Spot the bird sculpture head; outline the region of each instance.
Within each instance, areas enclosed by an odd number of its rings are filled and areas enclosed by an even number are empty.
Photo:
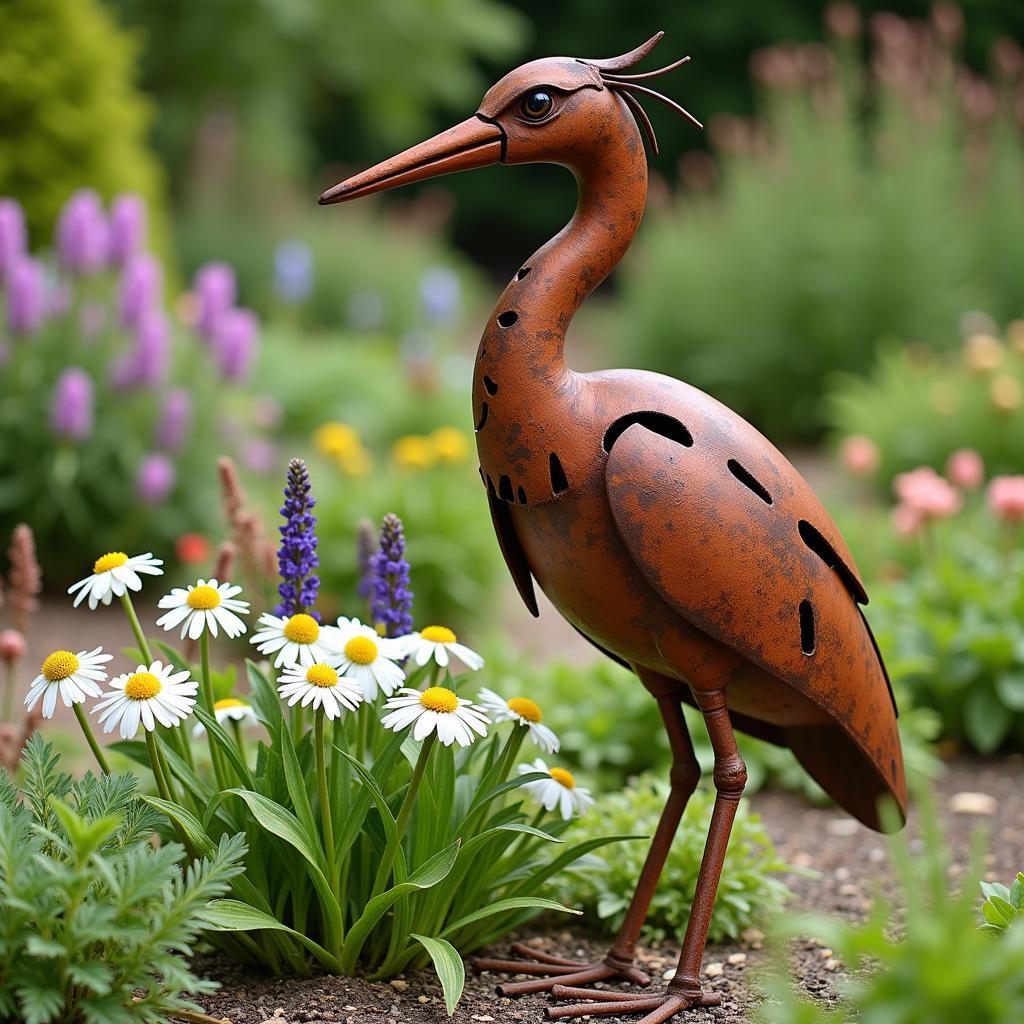
[[[644,84],[687,63],[687,56],[665,67],[644,73],[630,74],[630,69],[650,54],[664,34],[660,32],[639,47],[619,57],[598,60],[555,56],[529,62],[508,73],[486,93],[475,115],[436,136],[332,187],[320,196],[321,205],[342,202],[447,173],[502,163],[551,163],[580,166],[589,150],[607,145],[607,126],[622,117],[624,109],[631,113],[657,153],[657,141],[649,118],[637,97],[645,96],[659,101],[700,128],[700,123],[681,106]]]

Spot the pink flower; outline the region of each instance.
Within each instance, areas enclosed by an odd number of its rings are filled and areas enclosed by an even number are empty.
[[[14,662],[24,657],[27,649],[26,641],[22,633],[14,629],[5,629],[0,632],[0,659],[9,664]]]
[[[976,450],[969,448],[962,448],[953,452],[947,461],[946,472],[951,482],[962,489],[969,490],[978,489],[983,484],[985,475],[984,464],[980,455]]]
[[[869,438],[860,434],[850,436],[844,439],[839,448],[840,459],[844,467],[852,474],[858,476],[868,476],[876,472],[880,463],[880,453],[877,445]]]
[[[920,467],[910,472],[897,475],[894,481],[894,491],[900,502],[915,510],[924,519],[948,518],[956,514],[962,506],[962,494],[930,467]]]
[[[894,534],[903,539],[910,539],[918,534],[924,522],[923,517],[919,511],[909,505],[900,503],[894,507],[891,514],[891,521]]]
[[[1024,474],[1015,476],[998,476],[993,478],[988,486],[987,498],[990,509],[997,518],[1010,523],[1018,523],[1024,521]]]

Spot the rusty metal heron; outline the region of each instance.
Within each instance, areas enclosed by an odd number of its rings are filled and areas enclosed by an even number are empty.
[[[577,374],[564,361],[564,340],[575,312],[624,255],[644,213],[649,172],[641,130],[658,152],[652,125],[638,97],[655,99],[698,125],[689,112],[644,84],[684,64],[687,58],[647,73],[630,73],[661,39],[661,32],[630,53],[605,61],[559,57],[531,61],[509,73],[487,92],[474,117],[326,191],[319,202],[330,205],[445,173],[494,164],[553,163],[569,167],[579,183],[579,202],[571,222],[521,266],[505,289],[481,338],[472,391],[480,466],[500,547],[524,603],[537,616],[535,581],[566,620],[608,656],[632,669],[658,702],[672,748],[671,790],[624,921],[605,959],[585,965],[517,945],[518,959],[476,959],[476,968],[537,976],[498,987],[504,996],[546,990],[567,1003],[548,1009],[550,1018],[645,1013],[641,1024],[659,1024],[690,1007],[717,1003],[716,994],[701,990],[700,965],[729,835],[746,777],[733,729],[788,747],[835,801],[868,827],[880,828],[878,800],[891,797],[905,816],[906,790],[894,700],[883,663],[860,607],[868,598],[846,543],[804,479],[775,447],[743,419],[695,387],[638,369]],[[650,984],[633,963],[636,943],[674,834],[700,773],[682,712],[682,700],[701,710],[713,746],[716,801],[676,974],[664,992],[650,995],[581,987],[604,979]]]

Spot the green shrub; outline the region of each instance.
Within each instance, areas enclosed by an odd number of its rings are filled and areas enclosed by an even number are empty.
[[[1024,919],[1024,872],[1019,872],[1010,887],[997,883],[989,883],[982,881],[980,884],[984,900],[982,905],[983,929],[1002,931],[1012,926],[1018,921]]]
[[[887,490],[895,475],[925,464],[941,472],[952,453],[965,447],[978,451],[990,473],[1016,473],[1024,467],[1020,441],[1024,431],[1024,324],[1018,322],[1010,326],[1011,344],[1003,344],[990,335],[976,333],[960,352],[938,353],[920,345],[882,349],[871,372],[864,377],[843,376],[829,396],[830,419],[838,438],[857,436],[869,438],[877,450],[878,468],[868,477],[881,491]]]
[[[924,850],[910,855],[905,838],[894,838],[892,848],[900,886],[899,908],[880,899],[863,925],[819,915],[792,916],[781,921],[775,930],[778,941],[807,934],[828,945],[854,976],[837,983],[843,1000],[832,1010],[796,994],[786,980],[782,947],[776,952],[777,973],[767,985],[767,1000],[757,1018],[765,1024],[886,1024],[999,1024],[1024,1019],[1024,928],[1018,924],[999,936],[978,928],[973,883],[951,895],[947,890],[951,860],[948,845],[939,833],[930,800],[923,801]],[[976,878],[980,857],[974,857],[971,873]]]
[[[604,858],[584,876],[571,875],[564,888],[568,899],[595,914],[603,929],[612,933],[620,927],[669,791],[668,783],[647,774],[632,781],[623,791],[600,798],[596,806],[573,827],[570,838],[578,843],[609,834],[642,836],[619,847],[613,856]],[[778,857],[767,831],[744,801],[740,807],[731,836],[710,927],[709,940],[716,943],[737,937],[756,922],[764,923],[781,909],[790,891],[778,876],[793,869]],[[715,795],[713,791],[698,789],[689,801],[643,928],[647,941],[682,940],[689,917]]]
[[[109,199],[118,192],[135,191],[148,199],[157,225],[157,241],[162,243],[163,178],[145,143],[151,117],[150,104],[134,89],[136,42],[118,28],[112,15],[99,0],[9,0],[0,7],[0,134],[4,140],[0,155],[0,195],[17,196],[24,205],[32,235],[38,241],[48,238],[62,205],[76,188],[90,186]]]
[[[755,55],[758,120],[751,125],[726,116],[711,125],[719,182],[713,193],[696,187],[682,199],[651,214],[624,273],[620,312],[609,335],[622,360],[679,376],[712,393],[776,439],[813,438],[824,424],[820,398],[828,376],[835,371],[862,372],[871,365],[876,344],[885,337],[947,339],[963,309],[984,309],[1004,320],[1024,309],[1024,285],[1012,269],[1024,263],[1024,150],[1012,109],[1010,80],[957,95],[953,78],[968,72],[946,66],[951,47],[928,26],[910,26],[890,15],[879,22],[868,57],[851,40],[836,40],[834,46],[781,47]],[[993,108],[982,114],[963,105],[980,91]]]
[[[199,1009],[186,994],[210,991],[216,986],[193,975],[186,960],[204,923],[202,915],[208,901],[223,894],[239,871],[244,848],[240,837],[226,840],[183,873],[177,866],[185,851],[175,843],[152,845],[153,828],[160,815],[137,799],[132,775],[87,775],[78,783],[59,771],[54,749],[37,734],[27,743],[22,760],[23,787],[20,794],[6,773],[0,774],[0,1016],[30,1024],[72,1021],[120,1024],[137,1021],[158,1024],[180,1009]]]

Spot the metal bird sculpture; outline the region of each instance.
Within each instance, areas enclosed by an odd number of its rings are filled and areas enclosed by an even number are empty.
[[[623,257],[644,213],[648,174],[642,131],[657,152],[654,131],[638,97],[655,99],[700,126],[682,107],[644,84],[686,62],[643,73],[630,72],[658,44],[662,32],[628,54],[603,60],[556,57],[532,61],[509,73],[487,92],[474,117],[326,191],[319,202],[330,205],[445,173],[494,164],[553,163],[569,167],[579,183],[579,204],[569,224],[521,266],[505,289],[484,331],[476,359],[473,395],[479,461],[498,541],[523,602],[537,616],[535,581],[566,620],[607,656],[629,667],[657,700],[672,747],[671,790],[624,921],[605,959],[585,965],[517,945],[518,959],[476,959],[476,968],[537,976],[498,987],[503,996],[548,990],[563,1003],[547,1010],[551,1018],[644,1013],[642,1024],[659,1024],[686,1009],[719,1001],[700,986],[701,960],[730,831],[747,776],[733,729],[787,747],[836,802],[867,826],[880,829],[878,801],[888,796],[906,816],[906,788],[893,696],[880,655],[860,607],[868,598],[846,543],[804,479],[772,444],[740,416],[687,383],[635,369],[578,374],[566,365],[562,350],[574,312]],[[682,700],[701,710],[713,746],[716,799],[677,972],[665,991],[650,995],[581,987],[616,978],[645,987],[650,980],[633,965],[636,942],[675,832],[700,773],[682,712]]]

